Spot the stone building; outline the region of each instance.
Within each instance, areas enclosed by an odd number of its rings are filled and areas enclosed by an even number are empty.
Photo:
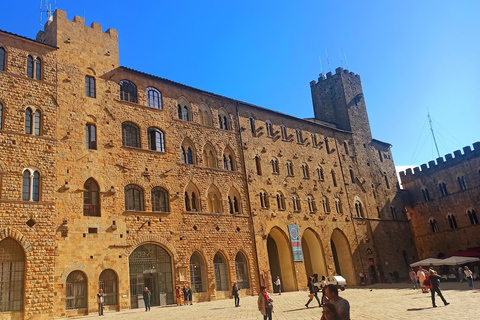
[[[420,258],[436,257],[441,258],[450,254],[480,256],[479,220],[480,182],[480,142],[473,143],[473,149],[469,146],[463,147],[463,152],[458,150],[437,159],[428,163],[400,173],[403,188],[408,192],[409,198],[407,209],[418,252]]]
[[[68,20],[64,11],[57,10],[34,40],[0,31],[0,146],[4,149],[0,161],[0,261],[2,267],[0,310],[3,319],[45,319],[91,313],[97,310],[95,292],[104,288],[106,309],[116,310],[143,307],[142,289],[146,286],[152,291],[152,305],[174,304],[176,286],[192,285],[194,302],[229,298],[232,282],[237,281],[244,295],[256,294],[261,283],[272,288],[272,278],[280,275],[285,291],[305,289],[309,274],[343,275],[349,284],[358,284],[360,271],[368,273],[370,281],[382,281],[387,274],[396,271],[403,275],[408,262],[416,258],[402,199],[399,195],[389,144],[372,139],[359,76],[340,68],[311,84],[315,119],[301,119],[194,88],[119,65],[118,39],[116,29],[103,32],[100,23],[85,26],[83,18]]]

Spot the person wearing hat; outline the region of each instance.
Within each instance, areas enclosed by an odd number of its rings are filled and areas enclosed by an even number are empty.
[[[445,299],[443,296],[439,287],[440,281],[440,277],[435,270],[431,269],[430,268],[428,278],[430,282],[430,290],[431,294],[432,304],[433,307],[437,307],[435,303],[435,294],[436,292],[443,302],[445,306],[449,305],[449,304]]]

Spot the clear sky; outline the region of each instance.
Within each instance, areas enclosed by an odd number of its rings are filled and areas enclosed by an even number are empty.
[[[93,21],[100,23],[106,31],[109,27],[119,30],[120,64],[135,69],[222,95],[303,118],[313,116],[309,82],[318,78],[321,58],[324,72],[328,72],[327,51],[332,71],[339,66],[345,67],[361,76],[373,138],[391,143],[396,166],[419,165],[437,157],[427,122],[427,109],[430,113],[441,156],[480,140],[478,124],[480,119],[480,32],[480,1],[401,0],[395,1],[344,0],[256,1],[191,1],[57,0],[57,8],[67,11],[68,19],[73,19],[74,15],[85,16],[87,26]],[[2,3],[1,29],[34,39],[40,28],[40,0],[6,1]]]

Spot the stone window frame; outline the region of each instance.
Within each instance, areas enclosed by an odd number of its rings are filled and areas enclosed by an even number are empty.
[[[230,117],[228,113],[225,109],[221,108],[218,111],[218,117],[219,125],[219,129],[223,130],[230,131],[232,130],[232,126],[230,122]]]
[[[202,254],[198,251],[194,251],[190,257],[189,261],[190,275],[190,279],[191,287],[194,293],[207,292],[207,285],[206,266],[205,259]]]
[[[292,177],[294,176],[294,171],[293,162],[291,160],[287,160],[286,162],[287,176]]]
[[[161,186],[156,186],[151,189],[151,196],[152,212],[170,212],[169,194],[168,190]],[[162,198],[163,200],[163,205],[162,202]]]
[[[296,134],[297,144],[302,144],[302,145],[304,144],[303,135],[303,131],[300,129],[295,129]]]
[[[310,174],[309,167],[307,163],[303,163],[302,166],[303,179],[310,179]]]
[[[232,214],[242,214],[243,210],[242,211],[242,206],[240,200],[240,195],[238,191],[234,188],[232,187],[229,192],[228,195],[228,199],[229,213]]]
[[[428,188],[424,187],[422,187],[422,195],[425,202],[427,202],[432,200],[429,194]]]
[[[67,276],[66,283],[65,301],[67,310],[83,309],[88,307],[88,297],[87,295],[88,279],[87,275],[83,272],[79,270],[74,270]],[[81,292],[84,293],[80,296],[75,293]],[[77,279],[73,279],[75,275]]]
[[[205,103],[201,103],[198,108],[199,119],[199,123],[209,127],[213,127],[213,116],[211,110]]]
[[[136,184],[129,184],[124,187],[125,207],[125,211],[145,211],[145,204],[144,189],[140,186]]]
[[[459,174],[457,177],[457,181],[459,188],[460,191],[464,191],[468,189],[466,178],[464,174]]]
[[[448,191],[446,184],[444,181],[439,181],[438,184],[440,192],[442,196],[447,196],[449,194]]]
[[[201,212],[201,199],[199,191],[196,185],[192,183],[190,183],[185,187],[184,196],[184,203],[185,211],[188,212]]]
[[[270,162],[272,167],[272,173],[274,174],[278,174],[280,173],[279,168],[279,162],[277,158],[273,157],[272,158]]]
[[[4,104],[2,100],[0,100],[0,130],[3,130],[4,128]]]
[[[311,133],[310,136],[311,134],[312,146],[313,148],[317,148],[318,146],[317,136],[316,133]]]
[[[164,109],[163,108],[163,103],[162,99],[163,99],[161,91],[154,87],[150,86],[145,89],[146,91],[146,96],[147,100],[146,102],[148,107],[160,110]]]
[[[132,103],[138,103],[138,90],[137,85],[133,82],[127,79],[123,79],[119,81],[120,93],[120,100]]]
[[[392,216],[392,220],[398,220],[397,214],[396,212],[396,208],[395,206],[391,206],[390,209]]]
[[[479,224],[479,220],[475,210],[473,208],[469,208],[471,209],[466,210],[466,213],[469,219],[470,224],[473,225],[477,225]]]
[[[254,158],[255,162],[256,170],[257,175],[262,175],[261,161],[261,157],[257,154]]]
[[[453,229],[458,229],[458,226],[455,215],[452,213],[448,213],[446,216],[447,221],[448,219],[450,229],[455,230]]]
[[[185,138],[182,143],[181,150],[181,160],[183,164],[191,165],[195,165],[197,164],[196,157],[196,149],[193,143],[189,138]]]
[[[330,203],[330,202],[327,196],[324,195],[322,198],[322,205],[324,212],[325,213],[327,214],[331,212]]]
[[[250,130],[252,134],[253,137],[256,137],[256,133],[255,120],[253,117],[249,117]]]
[[[210,141],[204,144],[202,155],[203,165],[204,167],[213,168],[218,168],[218,157],[217,152],[215,148]]]
[[[181,97],[177,99],[177,119],[185,121],[193,121],[192,117],[192,113],[191,106],[187,99],[183,97]]]
[[[142,148],[141,139],[141,131],[139,126],[133,122],[129,121],[124,121],[126,122],[122,122],[122,146],[126,147],[135,148]],[[131,130],[136,129],[133,131]]]
[[[93,150],[97,150],[97,139],[98,135],[97,134],[96,125],[92,123],[86,123],[85,127],[86,139],[86,149]]]
[[[317,212],[316,202],[315,199],[313,195],[309,194],[308,196],[307,194],[307,202],[309,207],[309,211],[310,213],[314,213]]]
[[[217,292],[222,291],[229,291],[229,273],[228,262],[226,257],[221,251],[217,251],[214,256],[213,260],[214,274],[215,289]]]
[[[42,181],[40,172],[37,168],[33,167],[28,167],[22,170],[22,201],[39,202],[41,198],[41,191]]]
[[[360,218],[365,218],[366,216],[366,212],[365,207],[363,204],[363,203],[358,196],[355,196],[354,198],[355,212],[357,217]]]
[[[318,165],[317,170],[316,168],[317,172],[318,180],[321,181],[325,181],[324,171],[322,166],[320,165]]]
[[[43,133],[43,123],[42,114],[43,114],[41,109],[33,106],[29,106],[25,108],[25,134],[27,134],[37,136],[41,136]]]
[[[221,214],[223,213],[222,196],[219,190],[216,186],[212,184],[208,189],[207,194],[207,211],[210,213],[214,213]]]
[[[249,267],[248,260],[246,254],[239,250],[235,256],[235,270],[237,283],[239,290],[245,289],[249,289],[250,287]]]
[[[276,197],[277,203],[277,207],[279,211],[284,211],[286,210],[286,206],[285,197],[281,191],[277,191]]]
[[[287,127],[283,125],[280,125],[280,129],[282,138],[282,141],[288,141],[288,136]]]
[[[268,120],[266,121],[265,122],[266,133],[267,137],[273,138],[274,137],[273,126],[272,122]]]
[[[3,264],[8,266],[3,272],[3,277],[0,281],[3,289],[2,290],[5,296],[10,298],[0,304],[0,314],[5,313],[19,312],[24,311],[25,288],[26,268],[26,257],[24,249],[19,242],[11,237],[6,237],[0,241],[0,251],[4,252],[2,262]]]
[[[100,188],[98,183],[92,176],[86,180],[83,187],[84,191],[83,198],[83,216],[96,217],[101,217],[101,207]]]
[[[223,158],[224,170],[230,171],[234,172],[237,171],[237,167],[235,155],[232,149],[228,146],[224,148],[223,154]]]
[[[431,226],[432,233],[438,233],[439,231],[438,224],[436,220],[437,219],[435,219],[431,217],[430,219],[429,217],[430,228]]]
[[[152,151],[155,151],[164,153],[166,152],[165,145],[165,134],[162,130],[157,127],[148,127],[147,129],[148,145],[148,149]],[[155,150],[154,148],[153,146],[155,146]]]
[[[341,199],[337,198],[334,199],[336,210],[336,211],[338,214],[342,214],[344,213],[343,210],[343,205]]]
[[[27,55],[26,63],[27,61],[27,70],[26,74],[28,78],[35,79],[40,81],[42,80],[43,72],[43,61],[38,54],[31,53]]]
[[[92,98],[96,98],[96,80],[94,76],[90,75],[85,75],[85,95],[88,97]]]
[[[259,192],[260,207],[263,209],[269,209],[270,207],[269,201],[269,197],[268,192],[263,189]]]
[[[295,193],[294,192],[291,196],[292,200],[293,210],[293,212],[301,212],[302,210],[301,205],[301,201],[299,195]]]
[[[3,45],[0,45],[0,71],[6,71],[7,63],[7,51]]]
[[[98,288],[103,289],[104,297],[104,305],[118,305],[118,274],[112,269],[105,269],[100,273],[99,277]]]

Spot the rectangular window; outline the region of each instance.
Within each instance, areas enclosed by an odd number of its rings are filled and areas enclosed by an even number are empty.
[[[282,125],[281,127],[280,125],[281,130],[282,140],[285,140],[283,141],[287,140],[288,136],[287,138],[287,129],[286,127]]]
[[[86,149],[90,149],[95,150],[97,149],[96,138],[96,126],[92,124],[86,124]]]
[[[302,144],[303,144],[303,138],[302,131],[298,129],[296,129],[296,131],[297,143]]]
[[[90,76],[85,76],[85,89],[86,95],[87,97],[96,98],[95,85],[95,78]]]

